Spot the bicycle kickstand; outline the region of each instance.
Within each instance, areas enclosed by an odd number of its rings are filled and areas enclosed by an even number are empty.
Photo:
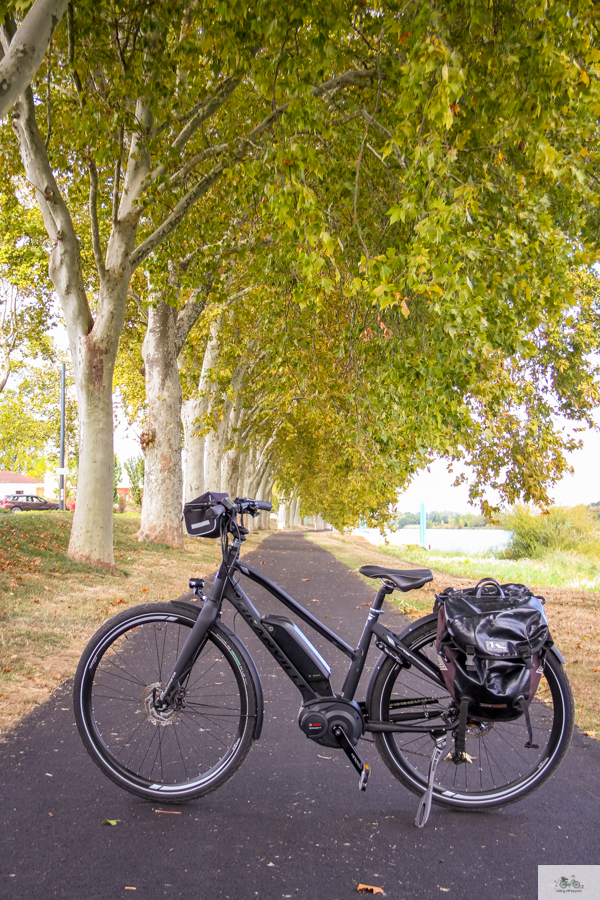
[[[427,823],[431,810],[433,790],[437,766],[444,753],[446,742],[446,732],[434,736],[435,744],[430,763],[427,788],[419,803],[415,821],[415,825],[422,829]]]
[[[352,744],[343,728],[337,724],[332,730],[340,745],[350,761],[359,774],[359,790],[366,791],[368,781],[370,773],[370,769],[369,765],[364,763]]]

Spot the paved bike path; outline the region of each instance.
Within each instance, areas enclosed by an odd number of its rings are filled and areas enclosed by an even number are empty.
[[[121,897],[214,900],[351,900],[361,883],[385,888],[385,896],[399,900],[435,896],[489,900],[535,900],[538,864],[573,865],[600,863],[600,745],[578,733],[558,773],[536,792],[513,806],[486,813],[460,813],[435,807],[424,831],[413,826],[418,799],[393,779],[370,743],[360,742],[359,750],[373,769],[367,793],[359,793],[356,774],[341,753],[309,742],[296,726],[300,695],[238,617],[235,627],[257,662],[267,699],[264,733],[235,777],[212,795],[165,812],[120,790],[101,774],[82,746],[74,724],[69,683],[22,722],[0,747],[0,898],[114,900]],[[245,559],[274,579],[350,643],[357,642],[373,592],[357,575],[298,533],[271,534]],[[309,631],[311,639],[332,665],[334,686],[339,686],[347,659]],[[288,614],[252,584],[246,587],[261,610]],[[400,628],[403,617],[388,609],[383,620],[390,628]],[[119,820],[116,826],[101,826],[103,819]],[[362,700],[368,675],[357,698]]]

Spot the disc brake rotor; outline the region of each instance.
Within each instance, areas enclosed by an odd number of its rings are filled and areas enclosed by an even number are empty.
[[[179,717],[180,713],[180,709],[169,707],[162,709],[157,709],[155,705],[155,696],[164,689],[164,682],[157,682],[146,687],[141,697],[141,707],[146,719],[156,726],[165,727],[175,722]]]

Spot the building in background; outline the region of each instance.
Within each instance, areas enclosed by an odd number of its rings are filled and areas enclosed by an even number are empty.
[[[29,494],[34,493],[44,497],[44,478],[37,478],[4,470],[6,471],[0,471],[0,498],[10,495]]]

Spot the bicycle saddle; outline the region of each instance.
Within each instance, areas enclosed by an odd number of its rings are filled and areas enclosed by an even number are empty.
[[[370,578],[383,578],[394,583],[398,589],[404,592],[422,587],[428,582],[433,580],[432,570],[426,569],[396,570],[378,566],[368,565],[360,568],[359,572],[363,575]]]

